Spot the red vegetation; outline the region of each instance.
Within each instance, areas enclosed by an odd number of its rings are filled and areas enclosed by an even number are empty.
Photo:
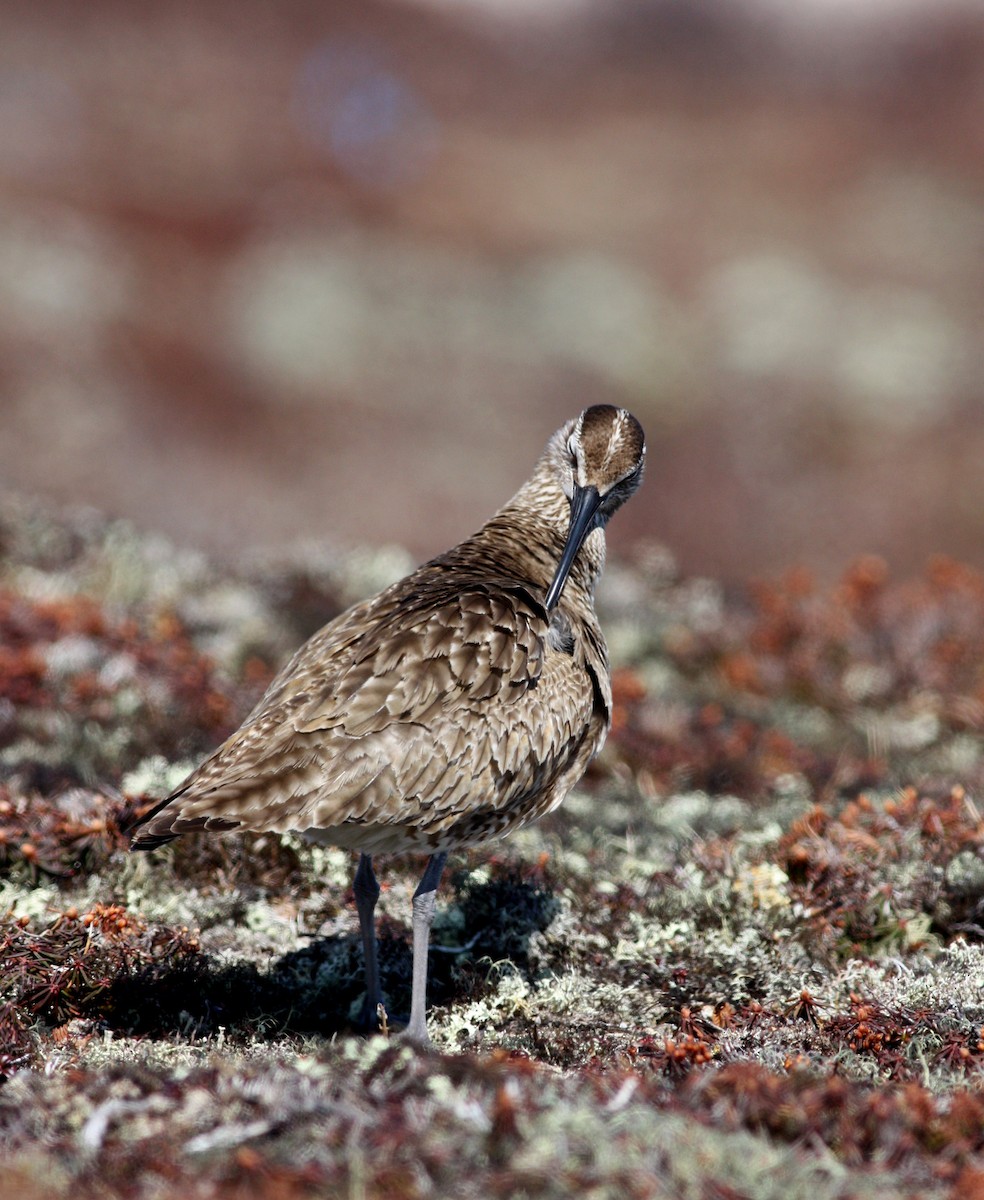
[[[721,1127],[763,1132],[783,1142],[823,1142],[843,1161],[852,1165],[877,1162],[895,1168],[918,1165],[937,1181],[952,1182],[970,1157],[984,1152],[984,1098],[975,1092],[959,1091],[947,1102],[914,1082],[891,1089],[874,1090],[833,1075],[821,1079],[804,1071],[778,1075],[755,1063],[731,1063],[715,1071],[691,1074],[676,1094],[683,1105]]]
[[[133,818],[133,812],[126,803],[113,801],[82,788],[74,788],[50,802],[38,796],[30,797],[0,785],[0,875],[17,862],[27,863],[34,873],[55,877],[68,877],[76,874],[84,867],[89,870],[105,863],[111,852],[126,844],[119,827]]]
[[[178,975],[181,964],[198,955],[198,940],[185,928],[152,928],[119,905],[97,904],[85,915],[69,907],[41,931],[33,931],[27,918],[0,917],[0,1077],[32,1061],[37,1047],[37,1020],[56,1027],[78,1017],[122,1018],[120,980],[153,971]],[[144,1000],[152,1011],[157,1007],[158,1000],[148,996]]]
[[[876,805],[863,793],[847,804],[837,818],[819,806],[791,826],[778,845],[778,860],[790,877],[792,893],[802,905],[808,921],[823,940],[840,939],[850,952],[857,952],[889,936],[904,934],[906,918],[901,909],[937,916],[939,902],[948,888],[945,875],[931,868],[945,866],[964,849],[984,846],[984,820],[961,786],[955,786],[942,798],[921,795],[915,788],[906,788],[895,798]],[[889,864],[915,860],[920,869],[912,876],[912,892],[899,904],[885,875]],[[950,925],[959,917],[959,899],[950,895]],[[949,929],[937,919],[940,932],[947,933]]]
[[[848,685],[847,674],[867,665],[880,667],[884,673],[866,699],[888,704],[924,690],[945,698],[947,717],[980,729],[984,726],[984,575],[941,556],[931,561],[922,579],[890,585],[886,564],[879,558],[863,557],[854,563],[836,586],[822,592],[803,569],[792,570],[777,583],[757,583],[752,590],[755,607],[748,636],[751,664],[741,672],[753,681],[747,689],[774,696],[784,694],[816,701],[835,711],[858,703],[857,689]]]
[[[45,784],[81,782],[93,770],[114,779],[143,754],[156,753],[175,756],[213,743],[231,723],[232,707],[227,690],[218,682],[213,662],[196,648],[185,625],[172,613],[160,613],[141,624],[129,617],[113,617],[91,599],[78,595],[58,600],[37,600],[0,588],[0,745],[12,745],[22,738],[62,756],[62,763],[41,773]],[[117,745],[110,761],[89,747],[96,760],[86,765],[77,740],[98,730],[113,731],[125,728],[129,744]],[[62,716],[76,732],[65,755],[59,740],[66,740],[57,718]],[[120,692],[129,694],[125,714],[120,712]]]
[[[77,595],[65,600],[31,600],[15,592],[0,589],[0,695],[18,704],[39,707],[68,706],[77,718],[109,721],[113,717],[112,698],[120,683],[103,681],[94,671],[79,672],[71,680],[68,696],[56,685],[44,663],[42,648],[74,635],[94,640],[103,663],[113,653],[127,654],[142,673],[164,677],[176,704],[189,710],[199,728],[219,730],[230,718],[228,697],[214,686],[214,664],[195,648],[186,628],[173,613],[161,613],[142,629],[133,618],[111,620],[93,600]]]
[[[777,581],[752,584],[746,607],[728,606],[723,620],[702,631],[671,625],[663,635],[663,654],[683,677],[691,703],[657,701],[648,695],[639,675],[627,668],[615,674],[613,744],[646,791],[661,794],[684,788],[734,792],[750,799],[762,798],[782,775],[803,775],[817,792],[838,795],[890,782],[893,746],[868,733],[871,715],[903,712],[912,704],[938,726],[940,736],[960,731],[984,731],[984,575],[945,558],[932,559],[922,579],[892,585],[883,560],[867,556],[854,563],[835,586],[821,589],[807,571],[795,568]],[[775,703],[822,711],[828,718],[828,732],[798,740],[785,729]]]

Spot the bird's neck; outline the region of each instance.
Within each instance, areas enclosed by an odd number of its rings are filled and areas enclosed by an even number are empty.
[[[500,510],[474,535],[460,546],[474,562],[480,560],[485,569],[537,585],[545,591],[552,581],[566,540],[570,522],[570,503],[551,472],[538,470]],[[595,583],[605,564],[605,533],[599,529],[589,535],[575,561],[564,592],[581,593],[586,600],[591,600]]]

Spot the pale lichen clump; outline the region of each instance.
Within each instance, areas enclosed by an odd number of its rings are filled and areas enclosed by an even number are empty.
[[[539,1007],[532,984],[509,964],[497,964],[489,962],[487,968],[487,978],[490,982],[490,988],[482,998],[466,1005],[457,1005],[435,1025],[433,1036],[434,1044],[442,1049],[453,1050],[469,1047],[473,1048],[485,1044],[514,1019],[529,1020]]]
[[[750,865],[742,872],[735,876],[732,887],[740,903],[754,910],[783,910],[792,906],[788,887],[789,881],[788,875],[776,863],[764,862]]]
[[[124,794],[137,795],[144,795],[151,799],[162,798],[179,785],[195,764],[193,760],[170,761],[161,755],[154,755],[144,759],[132,770],[123,775],[120,784],[120,789]]]

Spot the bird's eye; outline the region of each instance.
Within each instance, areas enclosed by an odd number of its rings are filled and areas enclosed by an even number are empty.
[[[572,459],[576,464],[577,458],[577,451],[576,444],[573,438],[568,441],[567,448]]]

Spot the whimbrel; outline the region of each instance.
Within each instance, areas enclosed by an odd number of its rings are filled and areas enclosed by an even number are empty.
[[[594,611],[593,590],[605,560],[604,526],[641,482],[645,451],[643,429],[626,410],[604,405],[588,408],[551,437],[527,484],[472,537],[327,624],[293,655],[244,723],[171,794],[142,819],[131,848],[148,850],[189,831],[295,831],[315,841],[360,851],[354,886],[365,959],[366,1013],[374,1018],[381,998],[373,919],[379,888],[371,861],[376,854],[419,851],[430,855],[413,900],[413,970],[409,1039],[426,1042],[427,943],[447,852],[506,834],[556,808],[603,744],[610,723],[611,691],[606,645]]]

